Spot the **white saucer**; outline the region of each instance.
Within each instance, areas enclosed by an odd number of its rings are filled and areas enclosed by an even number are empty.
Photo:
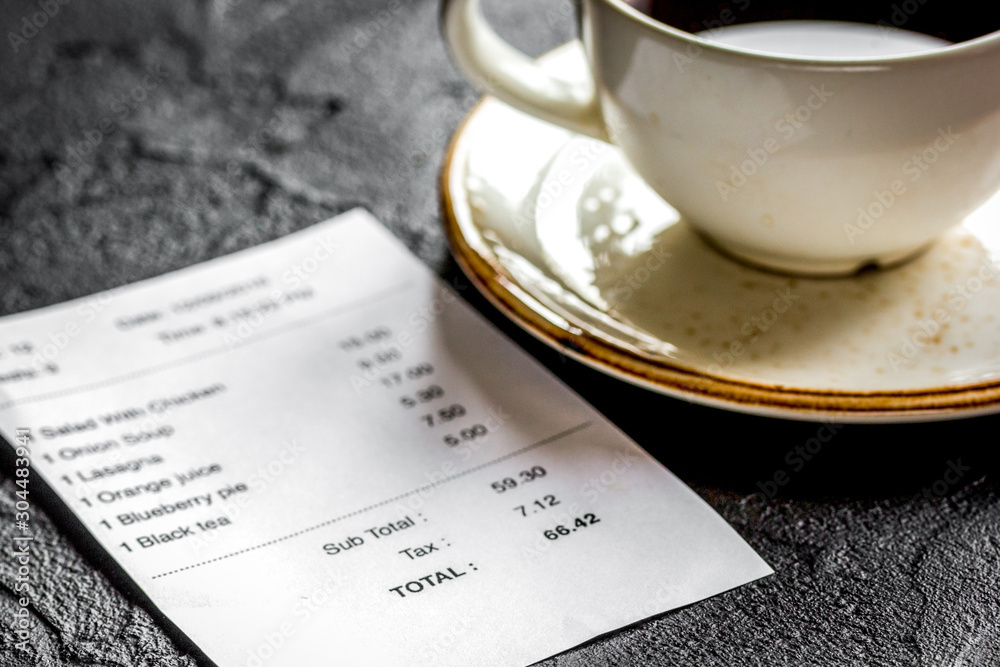
[[[623,380],[686,400],[745,412],[789,418],[852,422],[909,421],[964,417],[1000,411],[1000,197],[995,198],[921,256],[899,268],[842,279],[795,278],[759,271],[724,257],[710,247],[637,177],[617,149],[531,118],[488,97],[471,112],[454,139],[442,176],[445,215],[455,257],[479,289],[499,308],[530,333],[564,353]],[[568,45],[544,57],[545,66],[568,76],[580,60]]]

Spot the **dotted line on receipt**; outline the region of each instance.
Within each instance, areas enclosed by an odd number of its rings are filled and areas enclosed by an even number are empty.
[[[452,481],[508,460],[535,449],[552,443],[581,431],[591,426],[593,422],[587,421],[515,451],[456,474],[428,484],[368,506],[274,539],[221,556],[152,576],[153,580],[220,561],[263,548],[285,541],[354,516],[367,512]]]

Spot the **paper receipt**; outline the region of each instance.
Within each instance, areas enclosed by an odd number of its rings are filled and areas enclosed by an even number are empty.
[[[527,665],[649,616],[708,597],[771,573],[771,569],[706,503],[516,345],[499,333],[368,214],[359,209],[265,245],[120,289],[0,320],[0,430],[10,445],[30,449],[31,464],[158,608],[222,667],[337,665]]]

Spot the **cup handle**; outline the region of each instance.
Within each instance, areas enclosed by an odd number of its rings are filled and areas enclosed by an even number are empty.
[[[607,141],[606,131],[593,81],[567,81],[549,75],[533,60],[507,43],[494,32],[483,17],[478,0],[444,0],[441,17],[443,32],[454,59],[465,76],[479,89],[524,112],[572,131]]]

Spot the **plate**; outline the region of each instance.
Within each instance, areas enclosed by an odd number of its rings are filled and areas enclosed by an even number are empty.
[[[470,113],[454,136],[442,173],[442,204],[451,248],[460,266],[483,294],[518,325],[562,353],[617,378],[677,398],[743,412],[784,418],[846,422],[897,422],[967,417],[1000,411],[1000,196],[994,198],[917,258],[900,267],[832,280],[779,275],[743,265],[718,253],[638,177],[617,148],[539,121],[487,96]],[[578,47],[571,43],[541,58],[548,70],[569,78],[583,75]]]

